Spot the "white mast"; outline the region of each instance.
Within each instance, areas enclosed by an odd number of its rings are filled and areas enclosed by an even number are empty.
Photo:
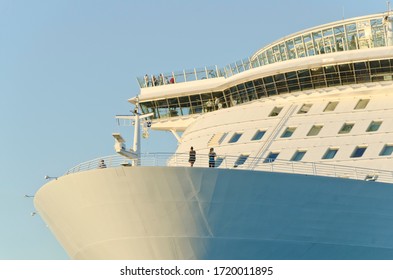
[[[134,135],[133,148],[129,150],[126,149],[125,141],[123,137],[118,133],[113,133],[112,135],[115,139],[115,144],[114,148],[117,153],[123,156],[133,160],[134,165],[140,165],[138,161],[140,157],[141,153],[140,134],[140,121],[148,118],[154,115],[152,113],[140,115],[139,97],[136,97],[136,101],[134,111],[134,116],[117,115],[115,118],[119,120],[132,120],[134,127]]]
[[[139,99],[140,98],[136,97],[136,102],[134,111],[135,115],[134,120],[134,137],[133,150],[136,151],[138,157],[139,159],[140,153],[140,131],[139,120],[140,116],[139,113],[140,109],[139,104]]]

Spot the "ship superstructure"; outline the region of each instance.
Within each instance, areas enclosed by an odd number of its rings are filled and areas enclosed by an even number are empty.
[[[334,22],[293,34],[264,47],[250,57],[224,67],[207,67],[184,71],[146,75],[137,79],[142,90],[138,96],[128,100],[136,106],[134,116],[124,119],[133,119],[136,126],[133,150],[127,150],[122,137],[115,133],[117,156],[104,157],[78,165],[62,177],[45,185],[37,194],[35,200],[36,207],[72,258],[91,259],[377,259],[393,259],[393,244],[389,238],[393,233],[393,188],[393,141],[393,20],[384,13]],[[174,154],[142,154],[139,145],[139,119],[151,129],[172,131],[180,145]],[[215,168],[208,168],[208,154],[211,147],[216,151]],[[196,150],[195,166],[190,167],[188,155],[191,146]],[[103,158],[107,168],[96,169]]]

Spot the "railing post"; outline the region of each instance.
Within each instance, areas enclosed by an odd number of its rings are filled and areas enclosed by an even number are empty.
[[[313,175],[317,175],[315,163],[312,163]]]

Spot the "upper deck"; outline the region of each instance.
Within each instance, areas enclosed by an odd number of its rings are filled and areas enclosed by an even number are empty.
[[[233,106],[265,97],[299,91],[353,84],[386,81],[391,81],[393,76],[393,43],[392,20],[385,14],[375,14],[326,24],[287,36],[259,50],[252,56],[222,68],[214,67],[208,67],[186,71],[148,75],[138,79],[141,89],[139,99],[143,113],[153,112],[155,119],[169,118],[199,114]],[[134,98],[129,100],[134,103]]]
[[[288,60],[330,53],[389,46],[392,42],[389,43],[387,27],[388,18],[386,13],[365,16],[338,21],[331,23],[322,25],[295,33],[280,39],[267,46],[262,48],[250,57],[241,59],[222,68],[215,66],[204,67],[185,70],[168,72],[142,76],[137,78],[138,83],[141,88],[153,87],[186,82],[223,77],[227,78],[250,69]]]

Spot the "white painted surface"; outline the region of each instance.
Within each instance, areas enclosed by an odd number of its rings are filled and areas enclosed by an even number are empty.
[[[35,206],[71,257],[77,259],[376,259],[391,259],[393,255],[393,203],[393,190],[390,184],[343,179],[263,172],[199,168],[140,167],[121,167],[95,170],[64,176],[45,185],[35,196]]]

